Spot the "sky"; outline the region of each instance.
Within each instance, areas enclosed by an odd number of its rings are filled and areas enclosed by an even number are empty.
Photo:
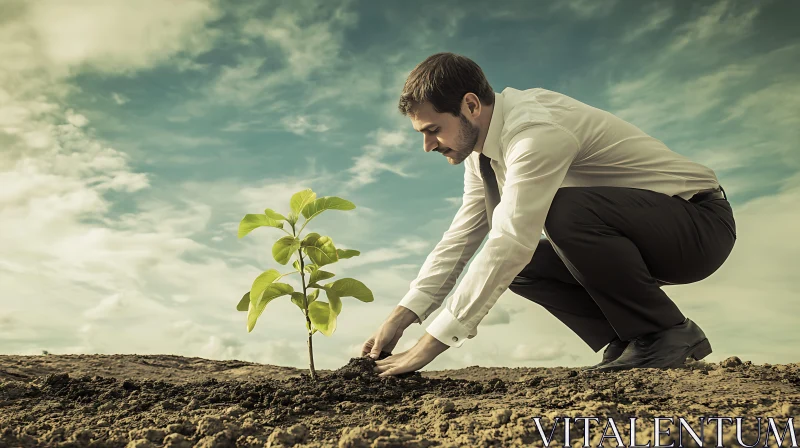
[[[286,233],[262,227],[239,240],[237,226],[244,215],[270,208],[286,215],[292,194],[304,189],[353,201],[356,210],[323,212],[303,230],[330,236],[338,248],[359,250],[362,255],[325,267],[338,276],[359,279],[375,293],[373,303],[346,298],[333,336],[314,335],[315,366],[332,370],[347,364],[399,302],[460,206],[464,167],[422,150],[422,138],[395,106],[407,74],[428,56],[444,50],[468,56],[482,67],[494,90],[541,88],[557,91],[626,119],[679,153],[714,170],[730,199],[739,237],[727,262],[709,278],[693,284],[663,287],[684,312],[704,329],[715,351],[705,360],[715,362],[733,355],[757,363],[800,363],[800,293],[797,288],[800,206],[800,36],[795,23],[800,3],[792,1],[501,1],[377,2],[348,0],[244,1],[186,0],[180,2],[107,0],[36,1],[2,0],[0,30],[0,354],[173,354],[308,368],[304,316],[286,297],[271,302],[250,334],[236,304],[261,271],[291,271],[271,258],[271,245]],[[525,367],[590,365],[601,358],[541,306],[506,290],[478,328],[478,336],[439,355],[425,370],[486,366]],[[407,329],[395,352],[413,347],[437,313]],[[283,279],[300,290],[299,276]]]

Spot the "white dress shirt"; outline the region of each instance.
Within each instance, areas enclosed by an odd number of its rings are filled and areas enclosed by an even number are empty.
[[[427,332],[443,343],[457,347],[477,335],[477,326],[518,274],[530,261],[541,237],[548,210],[558,188],[570,186],[614,186],[640,188],[688,199],[697,192],[717,187],[720,183],[712,170],[670,150],[664,143],[612,114],[585,104],[563,94],[539,88],[522,91],[507,87],[495,96],[495,104],[483,149],[496,175],[501,200],[493,212],[491,232],[487,223],[483,183],[479,166],[479,153],[474,152],[464,160],[464,186],[463,201],[449,228],[425,261],[416,279],[411,282],[409,291],[398,304],[416,313],[420,324],[440,306],[455,284],[457,279],[488,233],[488,240],[467,271],[462,281],[442,311],[426,328]]]

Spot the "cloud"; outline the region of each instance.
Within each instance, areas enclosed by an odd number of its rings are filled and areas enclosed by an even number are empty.
[[[737,15],[736,7],[739,3],[728,0],[720,0],[706,8],[704,14],[679,26],[675,30],[676,38],[665,48],[664,57],[669,57],[680,51],[690,47],[696,52],[709,44],[714,45],[729,45],[736,41],[741,40],[753,33],[753,24],[761,9],[761,5],[757,3],[745,4],[747,9]]]
[[[332,127],[328,124],[320,122],[323,121],[331,121],[324,117],[312,117],[305,115],[301,115],[299,116],[294,116],[284,117],[281,121],[288,131],[297,135],[304,135],[310,132],[317,133],[323,133],[329,131]]]
[[[375,132],[377,146],[386,147],[398,147],[407,144],[409,140],[407,132],[401,131],[388,131],[384,129],[380,129]]]
[[[273,9],[269,18],[253,17],[246,21],[242,28],[242,33],[246,36],[262,38],[265,42],[276,44],[282,51],[285,63],[283,74],[291,79],[304,79],[316,70],[326,67],[335,61],[342,49],[343,32],[357,24],[358,17],[356,13],[349,11],[350,1],[341,1],[337,4],[329,3],[321,3],[304,0],[288,4],[282,4]]]
[[[112,98],[117,105],[123,105],[129,102],[130,100],[129,98],[124,95],[114,92],[112,94]]]
[[[248,5],[230,11],[237,24],[229,32],[228,38],[250,48],[259,48],[258,56],[236,56],[236,62],[232,65],[223,67],[203,98],[190,101],[180,106],[180,110],[190,115],[202,114],[208,104],[235,104],[239,106],[268,106],[268,111],[275,115],[299,112],[297,95],[291,95],[291,100],[277,100],[284,95],[285,86],[306,80],[318,73],[331,73],[342,64],[340,60],[345,32],[357,24],[358,15],[348,9],[352,3],[348,0],[325,3],[304,0],[296,2],[265,7],[259,4]],[[265,45],[267,53],[275,57],[263,57]]]
[[[647,17],[639,23],[638,20],[635,27],[630,28],[621,38],[622,42],[628,44],[636,41],[645,35],[661,29],[667,21],[671,19],[674,15],[674,9],[672,5],[663,3],[653,3],[648,5]]]
[[[347,170],[351,177],[344,186],[347,190],[356,189],[375,182],[383,171],[390,172],[402,177],[417,177],[417,175],[408,172],[407,169],[413,161],[407,158],[409,151],[405,148],[410,139],[405,131],[389,131],[382,128],[367,133],[367,138],[375,143],[362,146],[362,154],[354,158],[354,166]],[[405,160],[393,162],[384,162],[385,159],[396,158],[397,154],[404,156]]]
[[[88,119],[84,116],[80,114],[75,113],[72,109],[68,109],[66,113],[66,120],[71,124],[79,128],[85,126],[89,123]]]
[[[607,17],[614,9],[618,0],[608,0],[601,2],[590,0],[564,0],[554,3],[551,8],[551,11],[559,11],[566,10],[574,17],[583,20],[597,19]]]
[[[744,63],[732,63],[710,73],[689,79],[680,79],[665,71],[654,71],[647,73],[644,77],[618,82],[608,89],[609,102],[615,115],[634,122],[639,126],[651,132],[666,128],[675,123],[698,118],[708,112],[716,111],[722,102],[729,98],[724,93],[727,89],[748,79],[756,72],[756,66]]]
[[[513,360],[522,362],[541,361],[554,361],[562,358],[567,354],[564,350],[565,343],[562,341],[553,341],[543,340],[539,345],[524,344],[520,343],[515,345],[510,355]]]
[[[452,197],[444,198],[444,199],[448,204],[447,210],[448,208],[448,210],[452,208],[453,207],[460,207],[463,201],[463,197],[461,196],[455,196],[457,197]]]
[[[372,265],[378,263],[400,259],[413,255],[419,255],[432,248],[429,242],[423,240],[415,237],[400,237],[396,243],[389,247],[384,247],[367,251],[357,257],[347,260],[347,267],[351,268],[364,265]]]
[[[210,49],[216,37],[213,31],[205,27],[207,23],[219,17],[220,12],[212,2],[197,0],[189,0],[176,4],[167,4],[154,0],[147,0],[133,4],[123,0],[97,1],[80,0],[72,2],[49,1],[30,3],[12,2],[12,6],[21,11],[12,26],[18,27],[17,35],[23,38],[28,46],[31,57],[38,59],[40,64],[59,74],[73,73],[76,69],[87,69],[110,73],[124,73],[152,67],[165,61],[192,57]]]
[[[482,326],[487,326],[508,324],[511,320],[510,315],[502,306],[496,304],[483,319],[480,324]]]

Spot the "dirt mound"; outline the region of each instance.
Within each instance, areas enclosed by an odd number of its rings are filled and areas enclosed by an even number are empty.
[[[244,367],[256,372],[260,366],[251,363],[203,360],[193,382],[182,369],[194,362],[180,357],[104,357],[97,355],[66,356],[0,357],[0,447],[258,447],[273,446],[322,447],[543,446],[535,417],[549,434],[555,417],[611,417],[622,426],[631,416],[652,421],[636,428],[637,443],[644,444],[653,438],[652,417],[682,417],[691,422],[702,416],[744,417],[743,434],[751,445],[758,433],[756,417],[775,417],[781,426],[800,408],[800,365],[760,366],[733,358],[718,364],[697,363],[680,369],[643,369],[614,373],[591,373],[565,368],[501,369],[479,368],[434,372],[415,372],[396,377],[379,378],[373,370],[374,360],[354,357],[348,364],[334,371],[318,371],[319,381],[311,381],[307,371],[285,369],[283,377],[224,373]],[[160,380],[149,370],[137,376],[143,361],[159,365]],[[583,424],[575,424],[569,439],[583,444]],[[118,376],[85,373],[103,371],[103,361],[114,364]],[[735,443],[735,426],[726,424],[722,438]],[[592,445],[596,447],[603,433],[603,427],[591,427]],[[716,442],[714,425],[705,428],[708,444]],[[554,438],[563,446],[563,427],[559,427]],[[285,368],[262,366],[275,373]],[[615,447],[613,437],[604,442]],[[669,437],[662,437],[662,444],[669,444]],[[182,381],[166,380],[169,375]]]

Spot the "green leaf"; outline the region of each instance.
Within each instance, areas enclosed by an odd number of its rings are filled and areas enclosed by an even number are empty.
[[[244,312],[248,311],[250,300],[250,291],[249,291],[244,294],[242,298],[239,302],[236,307],[237,311],[244,311]]]
[[[316,265],[312,263],[310,264],[305,265],[304,270],[307,272],[311,273],[315,270],[319,269],[320,268]]]
[[[293,211],[294,216],[299,217],[299,215],[304,209],[308,204],[313,203],[316,199],[316,194],[310,189],[306,189],[299,192],[295,193],[292,197],[290,201],[290,206],[292,213]]]
[[[260,316],[269,302],[284,295],[289,295],[294,292],[291,285],[283,283],[271,283],[265,290],[254,305],[252,299],[248,312],[248,320],[247,324],[248,332],[252,332],[257,320]]]
[[[331,310],[334,314],[338,316],[342,309],[342,304],[341,299],[337,292],[330,288],[326,288],[325,290],[328,298]]]
[[[303,240],[301,244],[309,258],[319,267],[339,261],[336,249],[331,238],[326,236],[321,236],[317,233],[309,233]]]
[[[326,197],[320,198],[312,202],[301,212],[308,222],[309,221],[321,213],[326,210],[351,210],[355,208],[355,206],[352,202],[333,196]]]
[[[292,295],[291,301],[297,305],[304,312],[303,299],[303,292],[293,292]],[[314,302],[317,298],[319,294],[319,290],[317,289],[312,292],[313,293],[308,294],[308,300],[309,304]]]
[[[353,297],[363,302],[372,302],[374,299],[373,295],[370,289],[365,286],[362,282],[351,278],[343,278],[331,283],[324,285],[324,290],[332,289],[341,297]]]
[[[266,271],[261,274],[253,281],[249,294],[251,301],[254,305],[258,302],[254,298],[260,297],[266,288],[276,280],[282,276],[276,269],[271,269]]]
[[[301,311],[305,312],[304,303],[303,304],[304,298],[304,296],[302,292],[293,292],[291,296],[291,299],[292,303],[296,304]]]
[[[348,249],[337,249],[338,258],[341,259],[347,259],[360,255],[360,251],[356,250]]]
[[[336,314],[332,312],[329,303],[322,301],[316,301],[309,305],[309,317],[315,328],[316,328],[326,336],[331,336],[336,328]]]
[[[316,271],[312,272],[309,278],[309,283],[315,283],[318,281],[327,279],[331,278],[335,276],[333,273],[321,270],[314,270]]]
[[[287,220],[287,218],[281,214],[274,211],[270,209],[265,209],[265,215],[270,218],[277,221],[283,221]]]
[[[238,230],[238,238],[242,238],[256,228],[264,226],[276,227],[282,229],[283,227],[283,223],[274,219],[270,218],[266,215],[262,214],[246,214],[244,218],[240,222]]]
[[[283,265],[287,264],[293,254],[300,249],[301,243],[298,239],[293,236],[288,235],[277,240],[272,248],[272,254],[274,259],[279,263]]]
[[[297,272],[300,272],[300,260],[296,260],[293,262],[293,266]]]

